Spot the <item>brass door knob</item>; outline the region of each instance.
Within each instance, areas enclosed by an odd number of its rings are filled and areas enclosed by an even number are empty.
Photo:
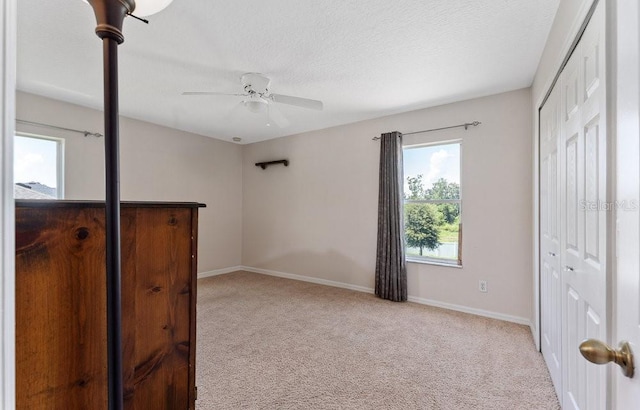
[[[634,374],[633,355],[630,346],[628,342],[620,342],[619,350],[615,350],[606,344],[598,340],[593,339],[589,339],[582,342],[579,348],[582,355],[589,361],[596,364],[606,364],[610,362],[614,362],[620,366],[624,375],[632,379]]]

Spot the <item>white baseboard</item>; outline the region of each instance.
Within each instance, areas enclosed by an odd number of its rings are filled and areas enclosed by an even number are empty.
[[[232,267],[221,269],[203,272],[198,273],[197,276],[198,279],[220,275],[229,273],[237,271],[245,270],[244,267],[240,266],[234,266],[236,267]]]
[[[242,266],[242,270],[250,272],[283,278],[307,282],[329,286],[357,291],[367,293],[374,293],[374,289],[356,285],[349,284],[342,282],[335,281],[295,274],[287,273],[264,269]]]
[[[538,351],[541,351],[540,340],[537,328],[536,328],[534,323],[532,322],[530,322],[530,327],[535,346]]]
[[[408,301],[416,303],[456,311],[509,322],[525,325],[531,327],[530,319],[490,311],[479,309],[423,298],[413,296],[409,296]],[[289,279],[342,288],[372,294],[373,294],[375,289],[346,283],[307,276],[264,269],[245,266],[234,268],[235,269]]]
[[[435,307],[461,312],[475,315],[490,318],[514,323],[529,326],[531,326],[530,320],[525,318],[480,309],[468,307],[460,305],[423,298],[412,296],[408,296],[408,300],[412,302]]]

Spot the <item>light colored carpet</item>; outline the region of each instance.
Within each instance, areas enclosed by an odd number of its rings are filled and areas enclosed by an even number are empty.
[[[529,327],[411,303],[395,303],[381,300],[369,294],[244,272],[235,273],[198,280],[197,382],[199,397],[196,409],[510,409],[560,409],[541,355],[535,350]]]

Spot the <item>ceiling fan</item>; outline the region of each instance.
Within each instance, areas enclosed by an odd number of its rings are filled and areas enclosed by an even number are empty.
[[[315,110],[323,110],[323,102],[316,100],[273,93],[270,92],[269,88],[271,80],[263,75],[258,73],[245,73],[240,78],[245,93],[201,92],[183,92],[182,95],[189,96],[209,96],[211,95],[245,97],[238,105],[243,106],[253,113],[262,113],[266,112],[268,120],[267,126],[270,125],[269,119],[273,119],[280,128],[288,126],[288,122],[280,112],[272,106],[272,103],[277,103],[290,105]]]

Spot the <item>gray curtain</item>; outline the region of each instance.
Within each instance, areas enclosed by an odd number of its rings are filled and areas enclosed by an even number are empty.
[[[403,187],[402,135],[398,132],[386,133],[381,136],[378,214],[378,228],[375,291],[377,296],[393,301],[407,301],[407,277],[405,259],[404,234]]]

